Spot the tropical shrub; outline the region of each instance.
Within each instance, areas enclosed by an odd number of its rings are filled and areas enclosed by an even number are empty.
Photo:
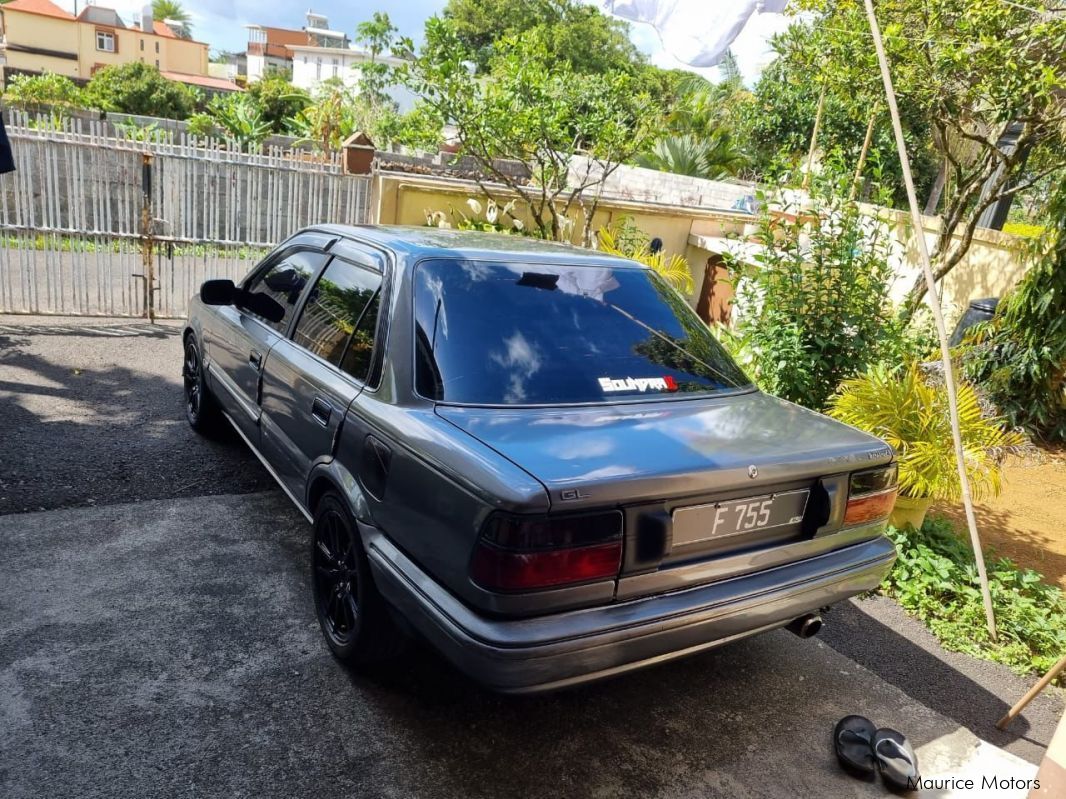
[[[1044,583],[1038,572],[1020,568],[1008,559],[987,557],[989,584],[997,624],[998,640],[992,642],[986,625],[981,591],[972,551],[944,519],[930,519],[919,529],[896,530],[890,526],[887,532],[896,545],[898,559],[880,589],[926,624],[947,648],[1004,664],[1020,673],[1045,673],[1066,651],[1066,599],[1058,588]]]
[[[130,62],[125,64],[105,66],[95,74],[84,89],[84,95],[89,105],[107,111],[176,119],[184,119],[191,114],[197,105],[198,95],[183,84],[164,78],[157,68],[140,62]]]
[[[992,321],[976,327],[962,353],[963,370],[968,378],[978,383],[1011,424],[1022,427],[1033,436],[1049,441],[1066,441],[1066,189],[1061,189],[1051,204],[1052,216],[1057,227],[1033,257],[1034,262],[1015,289],[1001,301]]]
[[[729,131],[719,127],[706,137],[691,135],[672,135],[663,137],[655,143],[650,152],[639,155],[635,160],[637,165],[655,170],[709,179],[719,179],[736,175],[748,164],[747,158],[737,147]]]
[[[81,107],[84,103],[81,89],[69,78],[53,73],[46,72],[38,75],[20,74],[13,76],[3,98],[8,104],[32,107],[44,105],[67,107]]]
[[[892,275],[888,260],[890,238],[888,225],[861,212],[857,203],[843,199],[846,182],[831,180],[812,189],[811,203],[785,202],[775,209],[764,196],[754,239],[761,247],[753,265],[742,265],[727,256],[727,262],[736,274],[738,315],[733,346],[749,353],[751,373],[763,390],[820,411],[840,382],[861,373],[884,357],[894,335],[898,335],[889,298]]]
[[[271,132],[271,124],[264,116],[261,108],[245,94],[234,93],[214,96],[208,104],[208,111],[220,128],[243,150],[248,151],[256,149]]]
[[[694,287],[693,280],[687,260],[678,254],[667,256],[664,250],[652,251],[650,238],[634,224],[630,218],[624,217],[612,227],[601,228],[598,232],[598,242],[597,249],[606,253],[623,257],[638,261],[652,268],[670,285],[683,294],[691,294]]]
[[[272,133],[283,133],[287,131],[290,120],[300,111],[311,103],[311,95],[305,90],[295,86],[283,75],[271,73],[266,75],[259,80],[249,84],[245,96],[251,104],[259,110],[261,119],[268,124]]]
[[[198,112],[189,117],[186,121],[186,129],[191,135],[199,137],[208,137],[218,135],[218,129],[214,118],[210,113]]]
[[[907,497],[958,500],[961,494],[949,417],[946,385],[934,383],[924,375],[917,363],[913,362],[898,371],[877,365],[864,375],[844,381],[829,403],[828,414],[839,420],[874,434],[893,446],[898,455],[900,492]],[[997,495],[1000,490],[1000,463],[1006,451],[1024,442],[1019,434],[1004,429],[1001,420],[984,416],[973,386],[961,382],[956,389],[959,420],[971,492],[976,500],[986,495]]]

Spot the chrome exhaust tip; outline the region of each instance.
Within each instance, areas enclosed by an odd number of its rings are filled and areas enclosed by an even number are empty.
[[[804,639],[809,638],[817,634],[821,629],[823,625],[823,621],[820,615],[816,614],[808,614],[795,619],[787,625],[787,629],[799,637]]]

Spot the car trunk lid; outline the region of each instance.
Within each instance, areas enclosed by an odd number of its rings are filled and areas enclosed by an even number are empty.
[[[879,439],[806,409],[756,391],[707,398],[565,407],[484,408],[439,405],[436,413],[538,478],[548,490],[553,513],[581,512],[595,508],[622,507],[626,518],[626,551],[623,575],[669,568],[789,544],[823,531],[825,524],[846,500],[846,474],[892,461],[893,450]],[[768,523],[746,532],[732,514],[747,515],[754,523],[763,509]],[[719,536],[716,521],[735,526]]]

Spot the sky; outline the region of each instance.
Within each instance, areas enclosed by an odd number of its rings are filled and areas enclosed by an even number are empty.
[[[243,26],[250,23],[299,29],[305,24],[304,17],[309,6],[317,13],[328,15],[331,29],[353,32],[356,24],[371,17],[375,10],[386,11],[402,34],[418,40],[427,18],[443,9],[447,0],[305,0],[282,3],[263,3],[259,0],[181,0],[191,15],[194,39],[208,42],[213,50],[244,51],[248,36]],[[771,58],[768,43],[771,36],[787,28],[788,18],[779,15],[768,14],[754,16],[732,48],[747,82],[752,83]],[[666,68],[683,66],[665,52],[655,30],[645,25],[631,25],[631,40],[655,64]],[[144,0],[96,0],[96,5],[114,7],[128,25],[139,14]],[[54,0],[59,5],[73,11],[84,7],[86,0]],[[713,80],[717,78],[717,68],[697,71]],[[596,0],[584,0],[594,5],[602,5]]]

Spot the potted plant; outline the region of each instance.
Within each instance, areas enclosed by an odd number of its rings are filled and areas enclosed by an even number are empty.
[[[915,362],[896,370],[877,367],[862,376],[844,381],[830,401],[828,413],[835,418],[878,436],[894,447],[898,455],[899,473],[899,494],[889,523],[900,529],[908,525],[920,527],[931,504],[934,500],[957,501],[962,497],[950,424],[946,386],[929,381]],[[1019,434],[1006,430],[1000,419],[989,418],[982,413],[976,393],[970,384],[960,383],[957,390],[959,419],[968,477],[974,500],[1000,492],[1000,463],[1007,450],[1020,445],[1023,440]]]

